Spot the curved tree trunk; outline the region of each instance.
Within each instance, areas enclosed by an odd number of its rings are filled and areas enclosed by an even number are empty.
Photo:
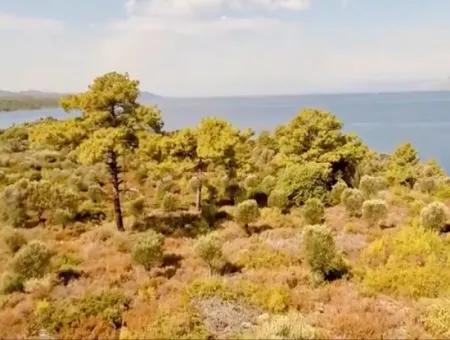
[[[111,182],[113,189],[113,198],[114,212],[115,222],[116,226],[119,231],[125,231],[123,222],[123,218],[121,205],[120,194],[120,186],[121,182],[119,177],[120,169],[117,163],[117,154],[113,151],[109,151],[107,155],[107,163],[109,171],[111,178]]]

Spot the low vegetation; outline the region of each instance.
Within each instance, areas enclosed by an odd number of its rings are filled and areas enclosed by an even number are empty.
[[[197,127],[165,132],[161,111],[138,103],[139,83],[125,74],[110,73],[95,79],[86,92],[61,99],[62,108],[81,112],[80,117],[64,120],[46,119],[0,130],[0,338],[90,338],[115,339],[166,338],[202,339],[231,338],[444,338],[450,336],[448,305],[450,294],[450,179],[435,161],[422,162],[411,144],[402,144],[390,155],[371,151],[357,136],[345,133],[341,122],[330,112],[305,108],[289,122],[273,130],[257,134],[251,130],[240,130],[227,121],[211,117],[203,119]]]

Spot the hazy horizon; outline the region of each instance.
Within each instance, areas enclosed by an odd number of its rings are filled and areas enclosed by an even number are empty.
[[[47,92],[78,92],[84,90],[94,77],[110,71],[129,72],[130,76],[141,81],[141,87],[150,92],[169,97],[213,97],[388,92],[449,90],[450,86],[450,56],[448,16],[450,12],[450,2],[443,0],[418,1],[404,0],[393,1],[347,0],[91,0],[43,1],[17,0],[0,2],[0,37],[7,48],[2,53],[0,88],[15,91],[37,89]]]

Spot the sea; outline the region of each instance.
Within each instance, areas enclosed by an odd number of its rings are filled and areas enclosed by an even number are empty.
[[[219,117],[230,121],[239,128],[251,128],[258,132],[265,130],[272,130],[278,126],[289,122],[300,111],[305,108],[320,108],[334,113],[344,124],[344,130],[358,134],[370,147],[380,152],[391,152],[402,142],[411,142],[418,151],[422,160],[436,159],[450,174],[450,91],[439,92],[412,92],[390,93],[296,95],[282,96],[215,97],[211,98],[183,98],[155,97],[151,100],[162,112],[166,130],[173,130],[185,127],[195,127],[203,117]],[[59,109],[45,109],[41,110],[6,112],[0,112],[0,128],[6,128],[16,124],[48,117],[60,119],[71,116]]]

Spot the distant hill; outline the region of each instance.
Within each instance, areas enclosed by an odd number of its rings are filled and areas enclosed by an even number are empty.
[[[59,104],[59,99],[66,94],[53,92],[47,92],[32,90],[16,92],[0,90],[0,111],[34,110],[40,109],[57,107]],[[162,97],[149,92],[141,92],[140,99],[144,103],[153,103]]]

